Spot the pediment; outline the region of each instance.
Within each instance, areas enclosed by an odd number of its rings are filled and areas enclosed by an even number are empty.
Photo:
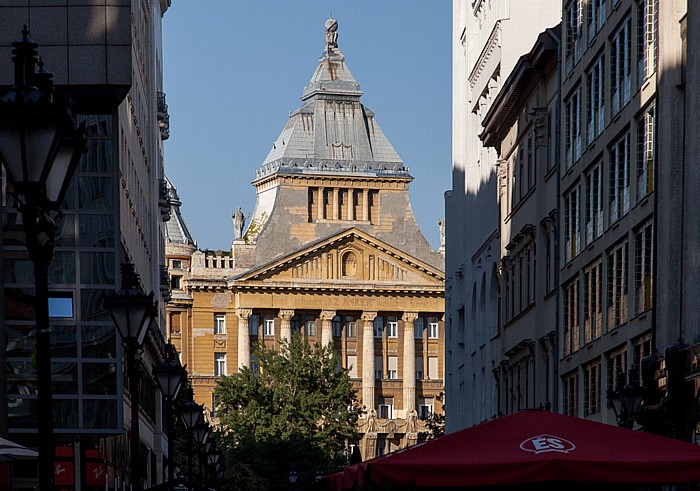
[[[317,242],[260,267],[249,271],[231,280],[233,284],[239,286],[283,287],[287,285],[353,289],[387,288],[392,289],[444,289],[444,273],[438,269],[391,246],[365,233],[353,228]]]

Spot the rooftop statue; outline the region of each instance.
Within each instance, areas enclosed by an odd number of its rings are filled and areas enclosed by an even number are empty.
[[[337,30],[338,28],[338,22],[334,19],[331,18],[326,21],[325,25],[326,33],[326,47],[328,51],[338,48],[337,38],[338,38]]]
[[[243,231],[245,226],[245,222],[247,218],[241,210],[240,205],[236,212],[232,216],[233,225],[234,229],[234,240],[241,240],[243,235]]]

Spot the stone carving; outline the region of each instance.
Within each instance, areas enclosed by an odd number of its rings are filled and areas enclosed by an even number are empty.
[[[243,236],[243,228],[244,230],[246,220],[248,217],[244,215],[240,207],[238,207],[237,211],[232,214],[232,218],[234,230],[234,240],[241,240]]]
[[[440,240],[440,247],[445,247],[445,218],[440,218],[438,221],[439,232]]]
[[[408,412],[406,423],[406,433],[416,433],[417,414],[416,410],[411,408]]]
[[[326,21],[325,25],[326,35],[326,47],[329,51],[333,49],[338,48],[338,42],[337,44],[338,35],[337,31],[338,27],[338,22],[334,19],[331,18]]]

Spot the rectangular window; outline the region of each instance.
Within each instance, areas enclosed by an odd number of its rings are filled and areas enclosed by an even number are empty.
[[[600,412],[601,389],[600,384],[601,384],[600,375],[601,365],[599,359],[584,366],[584,416],[588,416]]]
[[[225,314],[214,314],[214,334],[221,335],[226,334],[226,318]]]
[[[274,319],[270,318],[266,318],[264,321],[264,336],[269,337],[274,336]]]
[[[429,317],[428,320],[428,338],[431,339],[438,339],[438,335],[439,327],[438,318],[436,317]]]
[[[436,380],[440,379],[438,371],[438,357],[428,357],[428,376],[430,380]]]
[[[170,278],[170,289],[173,290],[180,290],[182,287],[182,276],[178,275],[171,275]]]
[[[638,201],[646,196],[654,190],[655,149],[655,134],[656,130],[655,115],[655,107],[653,104],[645,113],[643,117],[638,120],[637,125],[637,187]]]
[[[567,283],[564,287],[563,309],[564,311],[564,324],[563,329],[564,333],[563,340],[563,351],[564,355],[569,355],[578,350],[580,341],[579,315],[578,308],[579,281],[578,277]]]
[[[227,374],[226,369],[226,353],[214,353],[214,376],[224,376]]]
[[[588,33],[588,42],[590,43],[605,22],[606,16],[606,0],[589,0],[587,7]]]
[[[398,379],[398,356],[388,356],[388,379],[393,380]]]
[[[624,385],[626,383],[625,376],[627,369],[627,351],[624,347],[609,353],[607,363],[608,367],[607,374],[607,390],[614,390],[619,384]]]
[[[573,67],[581,58],[583,51],[583,25],[582,11],[583,0],[572,0],[564,12],[566,27],[566,43],[565,47],[566,65],[566,73],[570,72]]]
[[[419,317],[414,321],[414,338],[417,339],[423,339],[424,319],[420,317]]]
[[[374,337],[377,338],[382,338],[383,336],[384,325],[383,324],[383,317],[379,316],[376,316],[373,322],[374,332]]]
[[[584,269],[584,342],[587,344],[601,336],[602,322],[602,307],[601,303],[602,293],[602,259],[598,259]]]
[[[581,123],[581,87],[577,86],[571,93],[565,102],[565,140],[566,162],[566,169],[570,168],[580,159],[582,148]]]
[[[609,149],[609,161],[610,165],[609,180],[609,203],[610,225],[618,220],[629,211],[630,207],[630,132],[626,131]]]
[[[586,243],[589,244],[602,235],[603,231],[603,218],[602,179],[602,161],[592,167],[585,175],[586,192],[585,199],[585,216],[586,238]]]
[[[631,100],[631,65],[632,61],[631,48],[631,19],[629,15],[622,22],[620,26],[613,35],[610,41],[610,51],[611,109],[611,115],[615,115]]]
[[[651,308],[653,285],[653,231],[651,219],[641,226],[637,231],[635,235],[635,284],[636,312],[640,313]]]
[[[394,316],[389,316],[387,319],[387,325],[388,337],[391,338],[397,338],[398,336],[398,318]]]
[[[639,377],[637,381],[640,386],[643,386],[642,375],[642,362],[643,358],[652,354],[651,338],[651,334],[647,334],[633,341],[633,356],[632,365],[635,370],[638,377]]]
[[[608,268],[607,325],[609,330],[619,326],[627,322],[628,318],[628,251],[629,245],[626,240],[609,251],[607,256]]]
[[[248,321],[249,329],[249,334],[252,336],[258,336],[259,332],[259,317],[256,313],[256,315],[252,315],[250,316]]]
[[[568,262],[578,255],[580,251],[579,207],[579,198],[580,188],[577,183],[569,192],[564,195],[564,201],[565,253],[565,261]]]
[[[392,398],[388,398],[384,397],[379,399],[378,416],[379,418],[388,419],[393,419],[394,399]]]
[[[304,323],[304,331],[306,336],[316,336],[315,321],[314,319],[306,319]]]
[[[375,356],[374,359],[374,363],[375,379],[380,380],[384,378],[383,369],[383,360],[382,356]]]
[[[357,363],[357,356],[355,355],[347,355],[347,367],[349,371],[349,374],[350,378],[357,378],[358,376]]]
[[[638,81],[640,86],[644,81],[656,71],[658,47],[657,42],[658,18],[658,0],[640,0],[638,4],[638,21],[637,38],[638,48],[637,52],[638,74]]]
[[[586,74],[587,88],[586,115],[587,143],[591,144],[598,135],[601,134],[604,128],[604,55],[601,54]]]
[[[563,377],[563,414],[576,417],[578,412],[577,410],[578,400],[578,373],[571,373]]]
[[[342,332],[342,328],[341,317],[339,316],[334,316],[332,320],[332,329],[333,337],[341,337]]]
[[[353,317],[345,317],[345,326],[346,336],[347,338],[351,338],[356,336],[356,322]]]
[[[528,134],[527,143],[527,187],[528,191],[533,188],[535,184],[536,174],[536,165],[534,161],[534,139],[532,131]]]
[[[173,259],[171,263],[172,265],[172,269],[182,269],[182,260],[177,259]]]
[[[418,357],[417,355],[415,363],[416,371],[416,380],[423,380],[424,378],[424,366],[423,357]]]
[[[418,398],[418,417],[424,420],[428,419],[434,411],[434,398]]]

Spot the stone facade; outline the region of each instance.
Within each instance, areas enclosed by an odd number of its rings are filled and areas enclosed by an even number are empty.
[[[192,377],[196,400],[206,406],[215,421],[213,390],[220,376],[234,374],[241,366],[255,366],[251,348],[257,343],[276,348],[295,331],[301,330],[310,342],[334,345],[368,412],[359,422],[362,439],[358,442],[364,459],[415,443],[429,413],[443,410],[436,397],[443,391],[444,291],[443,256],[432,250],[417,226],[410,204],[407,187],[413,178],[375,121],[374,113],[360,102],[361,92],[337,46],[337,32],[334,41],[328,43],[309,85],[304,90],[301,107],[291,113],[291,117],[253,180],[257,195],[256,208],[246,229],[227,252],[200,251],[194,249],[192,238],[166,236],[173,299],[168,307],[168,331]],[[234,237],[238,236],[246,216],[240,211],[233,215]],[[184,226],[168,227],[168,231],[182,231]],[[172,217],[181,220],[178,210],[173,210]]]

